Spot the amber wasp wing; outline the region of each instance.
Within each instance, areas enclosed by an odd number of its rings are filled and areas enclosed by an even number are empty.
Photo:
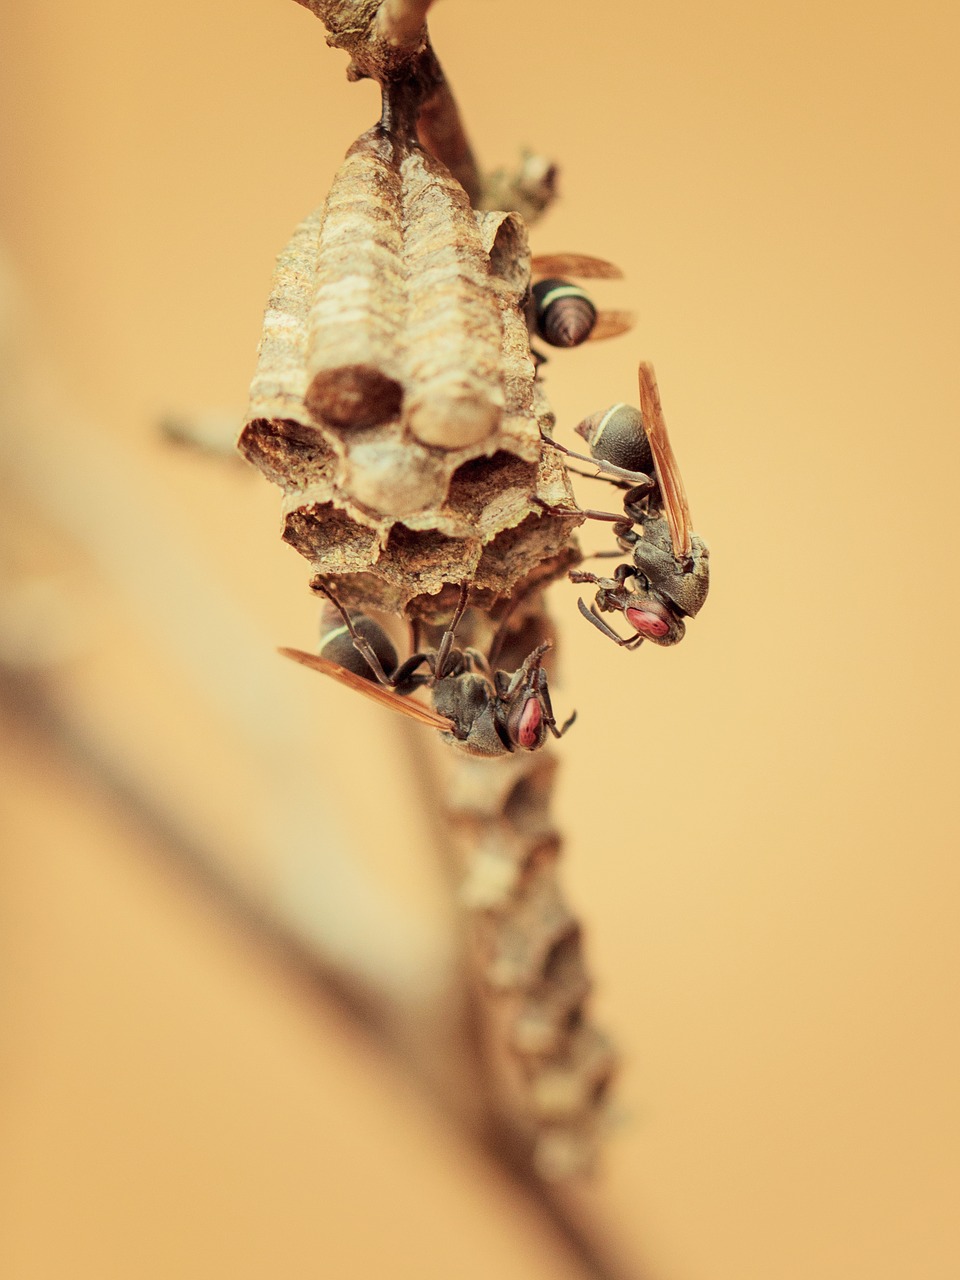
[[[549,276],[554,275],[573,275],[583,278],[606,279],[623,279],[623,272],[619,267],[605,260],[587,255],[570,253],[558,253],[554,254],[535,255],[531,261],[531,269],[534,274]]]
[[[652,364],[642,361],[639,365],[640,406],[643,424],[651,449],[675,558],[679,560],[688,560],[692,554],[690,509],[678,463],[667,433],[655,374]]]
[[[282,647],[278,651],[281,655],[321,673],[329,676],[351,689],[418,722],[443,732],[454,732],[456,727],[451,719],[440,715],[410,698],[401,696],[382,686],[355,674],[342,667],[315,654],[297,649]]]

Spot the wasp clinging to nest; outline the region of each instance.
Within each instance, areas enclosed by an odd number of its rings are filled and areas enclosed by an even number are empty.
[[[532,287],[528,311],[528,327],[532,336],[536,336],[555,348],[572,348],[585,342],[618,336],[633,326],[636,316],[630,312],[598,309],[586,291],[566,277],[570,276],[585,279],[622,279],[622,270],[605,260],[580,254],[561,253],[533,257],[531,265],[534,275],[539,277]]]
[[[280,649],[281,653],[396,711],[440,731],[445,739],[471,755],[490,757],[541,748],[549,734],[560,739],[574,721],[575,713],[558,729],[554,715],[543,660],[550,647],[549,642],[538,645],[515,672],[493,671],[480,652],[455,648],[455,633],[467,606],[468,586],[462,586],[458,606],[436,649],[418,652],[401,662],[383,627],[364,614],[348,612],[326,586],[315,586],[329,601],[322,617],[322,632],[319,656],[296,649]],[[409,696],[423,687],[431,692],[433,711]]]
[[[629,552],[631,560],[617,566],[611,578],[580,570],[569,573],[573,582],[596,584],[595,603],[588,609],[581,598],[579,611],[606,636],[622,647],[636,648],[646,639],[663,646],[677,644],[685,634],[684,618],[697,615],[706,598],[709,584],[709,549],[692,530],[689,507],[679,468],[666,430],[653,366],[642,361],[639,367],[640,409],[621,403],[586,419],[576,429],[590,445],[591,456],[578,454],[545,437],[548,443],[571,457],[600,467],[600,477],[625,490],[622,515],[585,508],[586,517],[613,523],[621,551],[599,552],[600,558]],[[636,634],[624,639],[600,616],[602,612],[620,612]]]

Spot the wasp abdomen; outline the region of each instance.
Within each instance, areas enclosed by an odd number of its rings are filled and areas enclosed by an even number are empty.
[[[640,411],[627,403],[618,403],[603,411],[590,416],[574,428],[585,439],[593,456],[630,471],[653,475],[654,461]]]
[[[533,288],[534,318],[537,332],[543,340],[555,347],[568,348],[577,346],[588,339],[596,323],[598,312],[586,292],[574,284],[559,278],[550,278],[538,282]]]
[[[349,631],[339,611],[331,605],[327,605],[321,613],[321,637],[319,653],[321,657],[363,678],[376,681],[376,677],[365,659],[355,646]],[[351,613],[350,618],[355,630],[369,643],[386,673],[391,674],[398,668],[398,656],[396,650],[383,628],[371,618],[359,613]]]

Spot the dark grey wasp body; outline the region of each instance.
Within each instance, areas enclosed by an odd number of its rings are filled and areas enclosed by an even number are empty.
[[[625,490],[622,515],[586,509],[587,517],[612,522],[621,552],[600,552],[601,558],[627,552],[631,561],[618,565],[611,578],[579,570],[569,574],[572,582],[596,584],[597,594],[589,610],[581,599],[578,608],[591,624],[622,647],[636,648],[646,639],[663,647],[678,643],[685,634],[684,618],[696,616],[706,599],[709,585],[709,550],[689,526],[689,511],[678,468],[664,427],[652,366],[640,364],[640,388],[647,415],[623,402],[585,420],[576,429],[590,447],[590,457],[553,445],[571,457],[598,465],[602,478]],[[636,634],[625,640],[599,615],[604,612],[620,612]]]
[[[531,264],[533,273],[538,278],[528,296],[527,323],[531,338],[538,337],[555,348],[573,348],[585,342],[614,337],[627,331],[636,320],[632,313],[605,309],[599,310],[591,297],[568,277],[601,280],[620,280],[623,273],[613,264],[599,258],[577,253],[556,253],[534,256]],[[535,362],[542,364],[546,358],[532,347]]]
[[[458,727],[453,734],[444,735],[467,753],[480,756],[495,756],[512,752],[516,749],[535,750],[543,745],[549,732],[559,739],[573,723],[575,713],[558,729],[552,712],[546,674],[541,665],[549,644],[533,650],[518,670],[512,673],[497,671],[492,674],[492,688],[489,675],[481,675],[467,669],[445,675],[433,684],[432,695],[435,709],[452,720]]]
[[[602,412],[589,417],[575,427],[575,431],[585,439],[594,460],[607,462],[627,471],[649,476],[654,470],[653,454],[643,423],[641,412],[625,402],[620,402]]]
[[[596,324],[598,314],[597,309],[585,291],[578,286],[560,278],[548,278],[538,282],[533,286],[531,298],[533,326],[540,337],[553,347],[570,348],[580,345],[589,338]]]
[[[596,584],[595,608],[603,612],[620,612],[637,634],[625,641],[580,601],[580,612],[606,635],[624,647],[636,648],[646,639],[661,646],[672,646],[685,636],[684,618],[696,616],[705,601],[709,585],[709,550],[696,534],[691,534],[691,554],[681,561],[674,556],[668,523],[656,506],[655,492],[643,485],[628,489],[624,499],[624,514],[614,525],[620,549],[632,554],[632,562],[619,564],[610,578],[583,571],[572,571],[569,576],[573,582]]]
[[[575,714],[558,730],[554,716],[542,659],[551,646],[546,642],[533,650],[515,672],[491,671],[481,653],[454,648],[454,633],[466,606],[466,590],[462,590],[459,608],[436,649],[421,651],[399,664],[395,647],[381,626],[361,613],[348,613],[326,588],[318,588],[329,600],[323,612],[319,661],[296,651],[284,651],[297,660],[323,670],[403,712],[440,729],[443,737],[471,755],[489,757],[542,747],[549,733],[558,738],[572,725]],[[435,716],[419,704],[405,701],[419,688],[430,688]]]

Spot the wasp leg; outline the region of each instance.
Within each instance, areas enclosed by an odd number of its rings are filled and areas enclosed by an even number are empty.
[[[397,684],[401,669],[391,677],[386,674],[379,659],[368,640],[357,631],[347,611],[329,588],[319,581],[312,584],[312,589],[324,595],[334,606],[340,614],[352,640],[354,646],[367,663],[379,683],[389,688],[394,688]]]
[[[650,582],[646,575],[634,565],[628,562],[626,562],[617,566],[614,571],[613,581],[618,586],[623,586],[627,579],[632,577],[636,578],[641,585],[649,590]]]
[[[639,635],[628,640],[622,638],[601,618],[594,608],[588,610],[581,597],[578,601],[578,606],[582,615],[605,635],[621,647],[635,649],[642,641],[643,637]]]
[[[623,514],[618,515],[593,509],[583,509],[582,514],[589,518],[615,523],[620,528],[614,528],[619,537],[621,528],[624,533],[632,529],[634,522]]]
[[[612,523],[621,526],[624,533],[632,529],[634,522],[622,513],[619,514],[592,509],[568,508],[552,505],[535,495],[531,495],[531,501],[541,508],[546,514],[556,516],[581,516]],[[614,529],[618,536],[622,536],[619,530]]]
[[[576,720],[577,714],[575,710],[558,731],[545,674],[544,677],[540,683],[538,692],[544,709],[544,720],[549,730],[556,739],[560,739]]]
[[[632,486],[652,489],[656,487],[656,481],[650,476],[645,473],[633,471],[620,467],[603,459],[577,453],[556,441],[544,432],[541,427],[541,436],[542,440],[567,456],[596,466],[603,475],[591,477],[599,479],[613,477],[628,481]]]
[[[611,476],[600,474],[586,472],[568,465],[566,469],[569,474],[589,479],[603,481],[614,485],[625,490],[628,486],[627,482],[618,480]]]
[[[469,584],[465,582],[461,584],[458,605],[449,625],[444,632],[439,646],[436,653],[434,671],[436,678],[439,679],[443,677],[453,644],[456,630],[466,609],[469,590]]]
[[[517,610],[538,588],[534,587],[521,592],[516,593],[508,603],[506,608],[497,623],[497,629],[490,644],[487,660],[489,669],[495,669],[501,653],[506,642],[510,629],[510,624]]]
[[[585,559],[600,558],[621,558],[624,553],[622,548],[613,550],[606,550],[593,553],[589,553],[584,557]]]
[[[430,654],[420,651],[404,661],[395,672],[391,683],[399,689],[404,695],[416,688],[422,687],[433,683],[433,675],[414,675],[418,668],[430,660]]]
[[[614,523],[617,536],[622,536],[632,529],[634,522],[623,514],[619,514],[591,509],[569,508],[552,505],[535,495],[531,495],[531,501],[542,509],[546,514],[554,516],[581,516],[607,522]]]
[[[469,647],[463,651],[465,657],[468,661],[471,668],[478,670],[489,679],[493,679],[490,665],[486,657],[479,650]]]
[[[541,508],[546,514],[554,516],[579,516],[584,513],[578,508],[569,508],[553,505],[548,503],[536,495],[531,495],[530,499],[533,503]]]
[[[416,653],[420,652],[421,646],[420,642],[421,626],[421,620],[415,617],[408,620],[409,634],[409,649],[411,653]]]
[[[644,494],[654,492],[657,486],[650,477],[645,477],[645,473],[624,472],[624,479],[602,473],[591,473],[566,465],[568,474],[599,481],[609,483],[621,490],[641,490]],[[637,477],[646,478],[650,483],[637,483]],[[600,460],[591,458],[590,461],[599,466],[603,465]],[[604,464],[610,466],[614,464]]]

